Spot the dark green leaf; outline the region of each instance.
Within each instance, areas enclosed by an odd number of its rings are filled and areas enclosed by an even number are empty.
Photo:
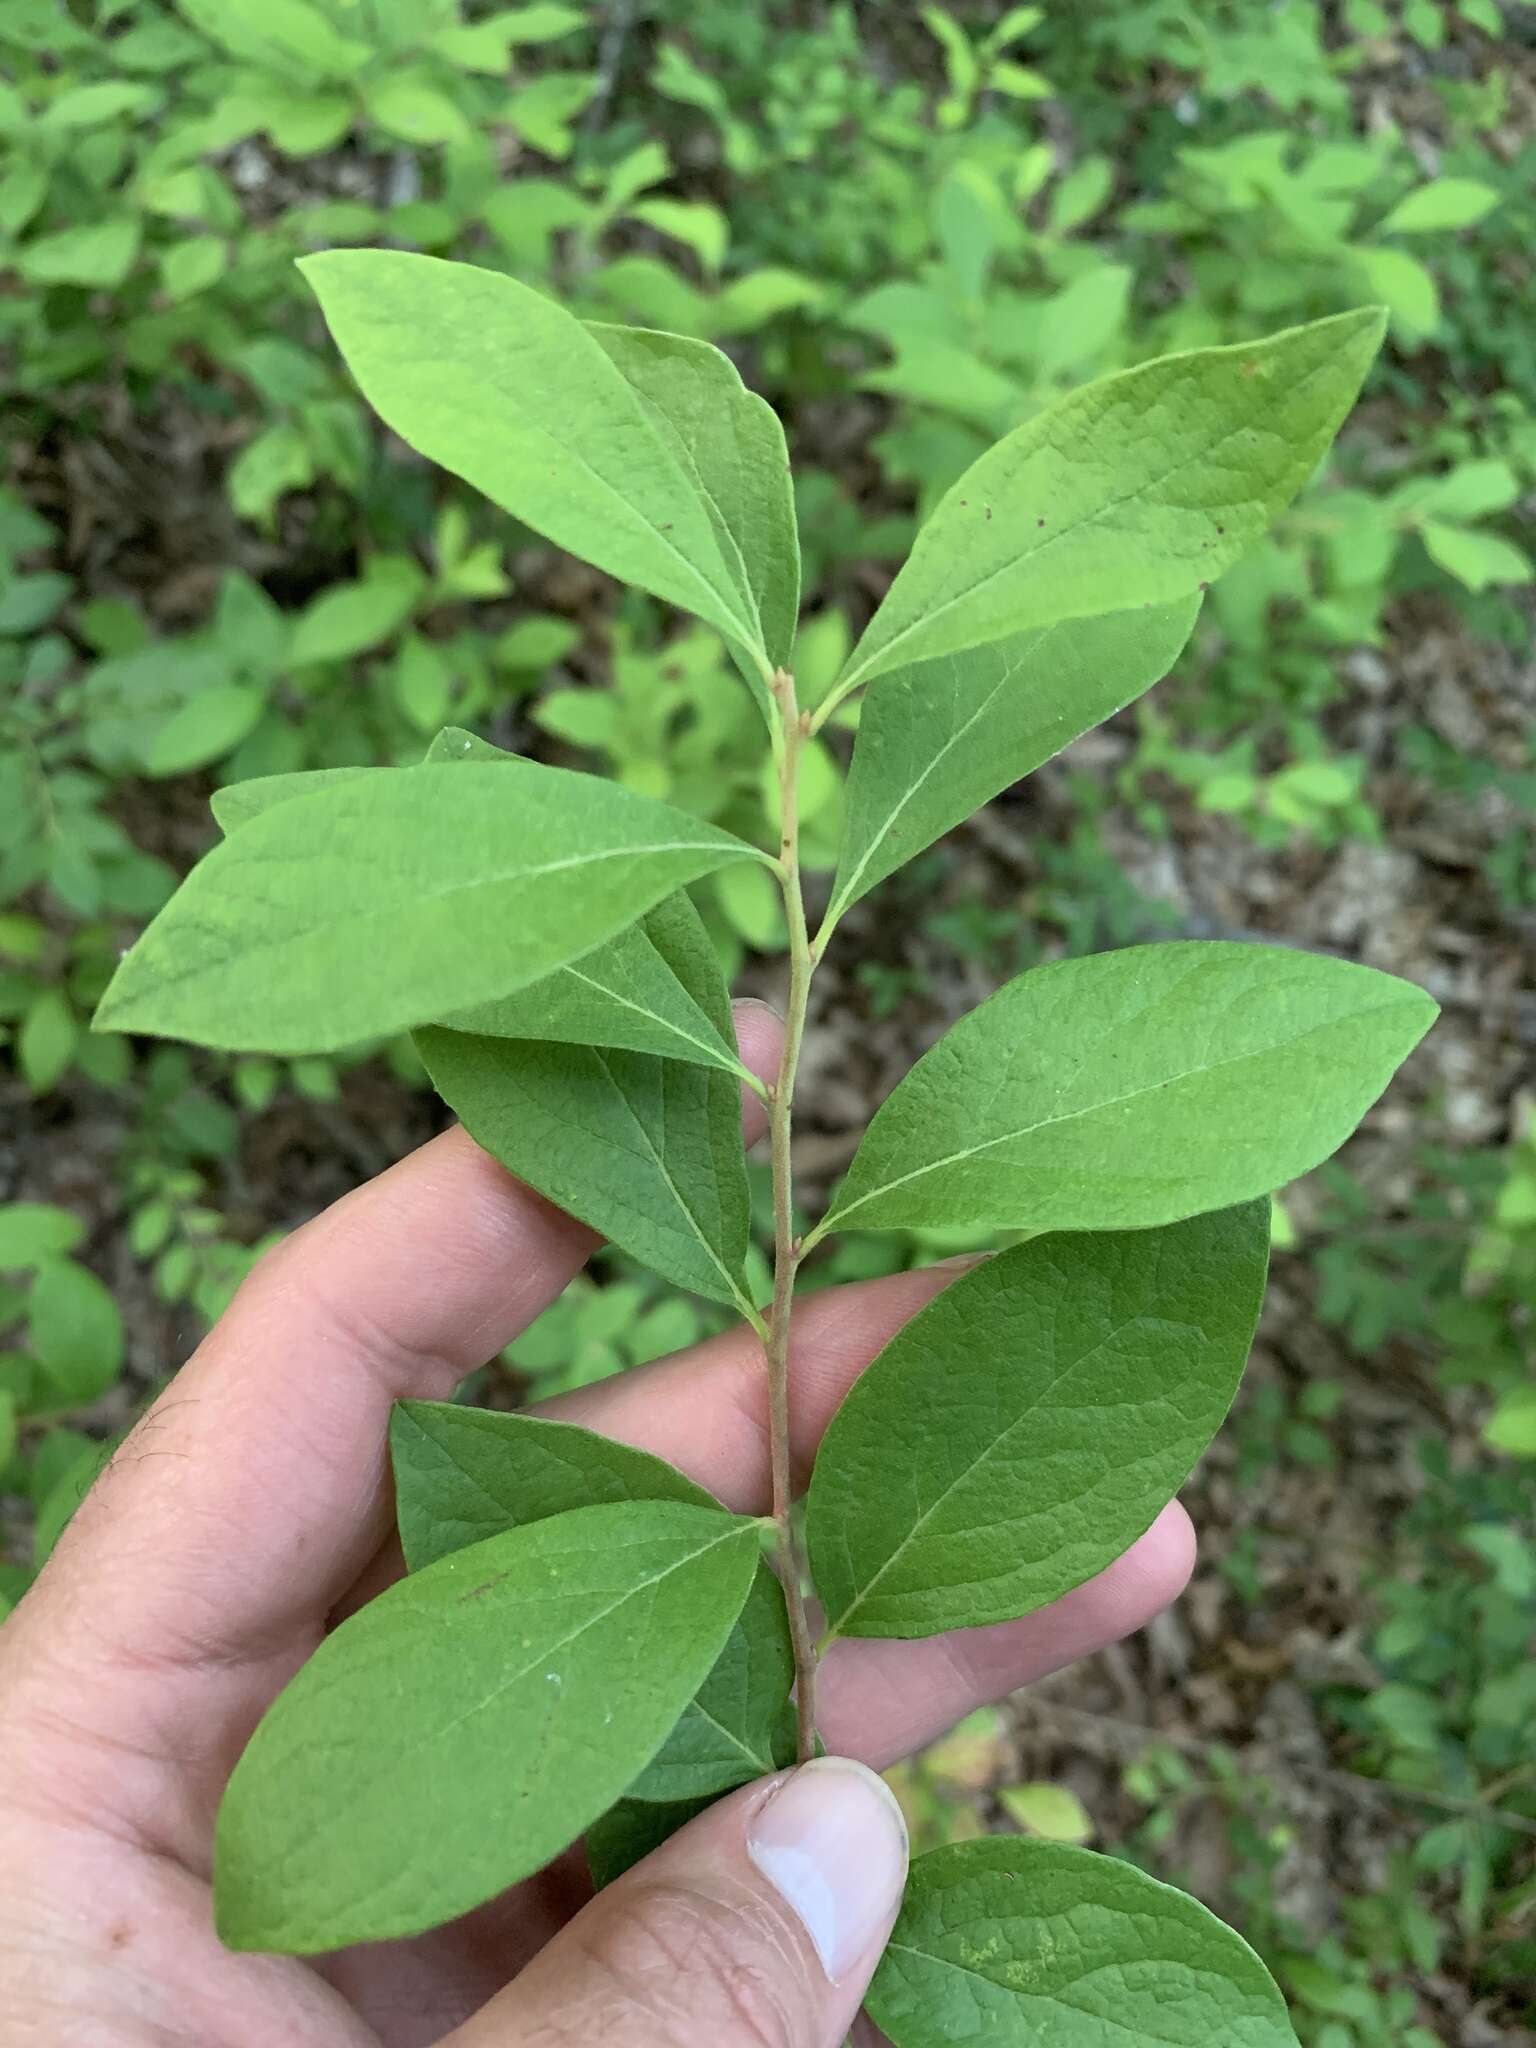
[[[308,1953],[420,1931],[460,1915],[540,1868],[613,1804],[666,1736],[714,1662],[745,1599],[758,1561],[757,1525],[687,1503],[628,1502],[581,1509],[492,1537],[401,1581],[330,1635],[268,1713],[235,1770],[220,1811],[215,1852],[218,1931],[230,1947]]]
[[[895,2048],[1223,2048],[1296,2048],[1284,2001],[1261,1961],[1243,1940],[1193,1899],[1126,1863],[1088,1850],[993,1836],[932,1851],[915,1860],[899,1918],[868,1995],[867,2010]]]
[[[1107,1234],[1051,1234],[1008,1250],[953,1283],[895,1336],[853,1387],[822,1440],[809,1493],[807,1535],[817,1589],[833,1631],[847,1635],[912,1637],[1013,1619],[1047,1605],[1111,1564],[1152,1524],[1220,1427],[1241,1377],[1259,1311],[1269,1248],[1269,1203],[1264,1201],[1152,1230]]]
[[[719,1021],[729,1019],[729,1002],[716,955],[698,913],[685,893],[677,892],[624,932],[545,979],[511,995],[445,1020],[455,1031],[583,1045],[613,1047],[713,1067],[738,1077],[744,1070],[731,1042],[722,1034]],[[709,987],[716,996],[708,1014],[689,989]]]
[[[621,1800],[595,1822],[586,1835],[587,1860],[594,1887],[601,1890],[661,1846],[683,1826],[707,1809],[714,1799],[707,1797],[665,1804],[634,1799]]]
[[[1372,969],[1289,949],[1211,941],[1151,945],[1036,967],[963,1018],[913,1069],[878,1111],[820,1231],[849,1228],[1102,1229],[1153,1225],[1269,1192],[1315,1166],[1347,1137],[1438,1012],[1423,990]]]
[[[509,1526],[534,1522],[570,1509],[620,1500],[659,1499],[718,1506],[704,1490],[663,1460],[586,1430],[524,1414],[506,1414],[448,1404],[397,1403],[390,1426],[399,1524],[406,1561],[414,1570]],[[629,1792],[637,1798],[668,1801],[713,1796],[794,1760],[795,1728],[790,1696],[794,1671],[782,1590],[764,1562],[720,1657],[664,1744]]]

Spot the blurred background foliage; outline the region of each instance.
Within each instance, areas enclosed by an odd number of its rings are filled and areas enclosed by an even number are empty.
[[[1038,7],[529,0],[9,0],[0,14],[0,353],[7,398],[0,546],[0,1610],[21,1595],[111,1443],[197,1340],[264,1244],[432,1129],[435,1112],[404,1042],[332,1059],[229,1059],[85,1031],[115,957],[213,835],[206,798],[225,781],[294,768],[415,758],[443,722],[622,779],[757,837],[771,831],[753,714],[715,638],[555,553],[381,432],[348,383],[292,262],[313,247],[383,243],[503,268],[598,319],[664,326],[716,340],[785,416],[796,465],[810,605],[797,662],[807,696],[826,684],[934,500],[984,445],[1070,385],[1171,349],[1238,340],[1370,299],[1390,308],[1391,342],[1331,462],[1263,546],[1213,590],[1194,647],[1156,694],[958,833],[850,921],[808,1040],[804,1188],[824,1190],[881,1094],[950,1019],[1033,959],[1164,934],[1269,936],[1347,953],[1419,979],[1445,1004],[1445,1023],[1345,1158],[1276,1205],[1276,1282],[1248,1392],[1193,1492],[1207,1563],[1190,1598],[1145,1638],[970,1724],[900,1776],[924,1841],[1000,1826],[1099,1842],[1180,1880],[1235,1917],[1281,1973],[1308,2048],[1536,2041],[1535,1464],[1536,680],[1528,516],[1536,495],[1536,8],[1509,0],[1126,0]],[[480,1379],[481,1397],[510,1403],[637,1364],[701,1335],[716,1314],[607,1258]],[[701,904],[741,986],[772,993],[779,913],[761,875],[731,870]],[[812,865],[831,866],[848,738],[835,724],[810,766],[806,826]],[[870,1275],[958,1247],[886,1236],[847,1240],[813,1277]]]

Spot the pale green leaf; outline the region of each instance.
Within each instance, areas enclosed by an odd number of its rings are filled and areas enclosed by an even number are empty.
[[[646,1453],[567,1423],[446,1404],[407,1402],[393,1410],[390,1437],[402,1547],[413,1571],[510,1526],[529,1523],[579,1507],[632,1499],[678,1500],[715,1508],[712,1497],[674,1467]],[[767,1564],[760,1564],[749,1596],[714,1667],[659,1751],[629,1791],[633,1798],[668,1801],[714,1796],[793,1761],[796,1729],[790,1695],[794,1672],[783,1594]]]
[[[63,1257],[45,1260],[36,1273],[29,1300],[29,1340],[31,1349],[59,1394],[72,1405],[84,1406],[100,1397],[114,1382],[124,1360],[123,1322],[112,1294],[90,1270]]]
[[[1045,965],[1019,977],[960,1021],[908,1074],[876,1114],[822,1228],[1104,1229],[1145,1227],[1269,1193],[1320,1163],[1347,1137],[1438,1013],[1436,1004],[1418,987],[1363,966],[1276,947],[1209,941],[1150,945]]]
[[[1471,178],[1449,177],[1433,180],[1409,193],[1389,212],[1377,232],[1404,234],[1450,231],[1475,224],[1498,204],[1499,196],[1495,187]]]
[[[1427,520],[1420,531],[1426,549],[1434,562],[1472,591],[1480,591],[1494,584],[1520,584],[1531,580],[1536,571],[1529,556],[1515,544],[1498,535],[1463,527],[1439,520]]]
[[[358,765],[319,769],[255,777],[226,785],[213,793],[210,804],[216,823],[226,836],[274,807],[341,783],[393,772]]]
[[[741,1128],[739,1084],[718,1069],[609,1048],[480,1036],[431,1026],[416,1030],[415,1043],[435,1087],[473,1137],[511,1172],[673,1283],[747,1312],[752,1306],[743,1267],[749,1240],[749,1209]]]
[[[307,258],[301,264],[352,372],[385,422],[420,452],[462,477],[536,531],[612,574],[702,616],[744,647],[760,648],[759,623],[720,547],[716,525],[668,434],[592,332],[544,296],[504,275],[403,252],[342,250]]]
[[[451,1029],[478,1034],[616,1047],[715,1067],[740,1077],[746,1072],[734,1048],[734,1032],[727,1038],[685,984],[709,988],[714,1015],[729,1017],[729,1002],[713,948],[692,901],[680,890],[637,922],[570,965],[512,995],[470,1008],[442,1021]],[[381,772],[358,766],[252,779],[217,792],[212,802],[216,819],[226,834],[275,805],[319,787]],[[425,756],[426,763],[517,760],[514,756],[462,729],[449,727],[438,734]]]
[[[85,1236],[84,1225],[70,1212],[49,1204],[18,1202],[0,1205],[0,1272],[33,1266],[42,1260],[73,1250]]]
[[[515,758],[444,768],[375,770],[272,805],[206,856],[120,964],[97,1013],[102,1027],[186,1038],[226,1049],[294,1053],[328,1051],[496,997],[540,978],[613,936],[677,887],[732,860],[763,857],[726,833],[609,782]]]
[[[1278,334],[1256,343],[1169,356],[1075,390],[997,443],[960,478],[934,511],[851,660],[844,688],[917,660],[960,651],[1036,626],[1184,597],[1215,578],[1251,545],[1310,477],[1354,399],[1381,339],[1383,315],[1370,307]]]
[[[1493,1448],[1519,1457],[1536,1457],[1536,1386],[1516,1384],[1504,1390],[1483,1428],[1483,1439]]]
[[[751,613],[760,621],[762,645],[772,666],[788,665],[798,612],[800,561],[788,456],[782,425],[765,401],[745,387],[731,360],[709,343],[651,330],[591,324],[588,329],[636,392],[708,511],[720,550]]]
[[[1395,335],[1415,347],[1439,327],[1441,312],[1438,289],[1433,275],[1418,259],[1397,248],[1365,247],[1353,252],[1366,288],[1382,300],[1389,311]]]
[[[211,686],[183,703],[150,737],[142,755],[145,773],[156,778],[179,775],[204,766],[233,750],[255,728],[265,708],[265,693],[250,684],[228,683]]]
[[[880,677],[865,697],[846,791],[844,832],[830,914],[834,918],[916,854],[1166,674],[1187,641],[1199,608],[1198,594],[1173,605],[1058,623],[982,648],[913,665]]]
[[[1269,1249],[1268,1203],[1257,1202],[1153,1230],[1047,1235],[1005,1251],[948,1286],[889,1342],[834,1415],[818,1453],[807,1507],[807,1535],[816,1587],[832,1630],[849,1636],[916,1637],[1014,1619],[1047,1605],[1109,1566],[1152,1524],[1218,1430],[1240,1381],[1260,1306]]]
[[[1052,1842],[1081,1844],[1090,1841],[1095,1831],[1093,1820],[1079,1797],[1070,1788],[1047,1781],[1032,1781],[1003,1789],[997,1794],[999,1803],[1012,1820],[1028,1833]]]
[[[421,73],[385,74],[367,88],[364,97],[367,114],[386,132],[414,144],[425,146],[467,140],[471,133],[467,119],[455,101]]]
[[[121,284],[134,265],[141,241],[141,223],[135,215],[108,215],[35,238],[20,249],[13,259],[21,276],[41,285],[70,284],[101,289]]]
[[[296,621],[287,651],[288,662],[294,667],[345,659],[379,644],[408,620],[426,581],[419,567],[407,557],[385,557],[373,564],[363,579],[332,585],[309,604]]]
[[[714,1662],[747,1595],[758,1561],[757,1525],[687,1503],[624,1502],[581,1509],[499,1534],[405,1578],[331,1634],[267,1714],[234,1772],[218,1816],[215,1869],[217,1928],[229,1947],[309,1953],[416,1932],[456,1917],[542,1867],[614,1803],[661,1744]]]
[[[1264,1966],[1243,1940],[1193,1899],[1125,1862],[1078,1848],[994,1836],[934,1850],[914,1862],[901,1912],[868,1994],[867,2010],[895,2048],[1186,2048],[1297,2048],[1284,2000]]]

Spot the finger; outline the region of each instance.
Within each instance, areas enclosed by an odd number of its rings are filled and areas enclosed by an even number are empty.
[[[514,1179],[459,1129],[436,1139],[302,1228],[257,1267],[223,1320],[130,1436],[87,1499],[16,1619],[30,1637],[82,1660],[108,1658],[156,1673],[155,1698],[169,1708],[173,1672],[260,1668],[264,1684],[280,1683],[312,1647],[329,1607],[375,1553],[389,1521],[386,1444],[390,1405],[401,1396],[445,1397],[555,1299],[598,1242],[591,1232]],[[780,1026],[764,1005],[744,1005],[737,1021],[743,1056],[759,1071],[773,1070]],[[748,1141],[762,1130],[761,1103],[747,1096]]]
[[[1171,1503],[1137,1542],[1110,1567],[1059,1600],[1023,1620],[910,1642],[839,1640],[823,1660],[817,1686],[818,1721],[827,1746],[881,1769],[926,1745],[977,1708],[1000,1699],[1140,1629],[1177,1598],[1187,1584],[1195,1559],[1195,1534],[1189,1518],[1179,1503]]]
[[[772,1495],[766,1374],[762,1343],[750,1329],[740,1325],[683,1353],[546,1402],[537,1412],[583,1425],[666,1458],[740,1513],[765,1513]],[[798,1484],[804,1484],[823,1432],[854,1381],[896,1331],[964,1269],[948,1264],[809,1294],[796,1301],[791,1329],[789,1367],[792,1450]]]
[[[711,1808],[605,1890],[550,1943],[511,1986],[441,2044],[441,2048],[526,2048],[557,2041],[612,2041],[626,2048],[842,2048],[893,1922],[907,1873],[907,1835],[895,1800],[877,1777],[853,1761],[831,1756],[750,1787]]]
[[[880,1768],[932,1739],[973,1710],[1136,1631],[1180,1595],[1194,1566],[1194,1533],[1185,1511],[1174,1503],[1115,1564],[1050,1606],[1020,1621],[910,1642],[839,1640],[826,1657],[818,1694],[818,1715],[827,1744]],[[548,1404],[545,1411],[666,1456],[739,1512],[763,1512],[771,1492],[762,1348],[749,1331],[732,1331],[693,1350]],[[851,1384],[898,1328],[963,1269],[949,1265],[810,1295],[796,1305],[790,1356],[792,1446],[802,1482],[821,1436]]]

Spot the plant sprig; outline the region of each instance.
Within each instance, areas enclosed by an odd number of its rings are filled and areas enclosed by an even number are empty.
[[[1435,1015],[1423,992],[1369,969],[1276,947],[1169,942],[1035,968],[958,1022],[881,1106],[824,1216],[797,1236],[792,1164],[795,1094],[813,974],[847,908],[969,813],[1152,684],[1180,652],[1209,582],[1261,534],[1315,468],[1353,400],[1383,331],[1368,309],[1249,344],[1166,357],[1072,393],[999,441],[948,493],[816,710],[802,709],[792,675],[800,564],[782,428],[721,355],[686,337],[587,326],[511,278],[399,253],[347,251],[305,263],[352,371],[386,421],[534,529],[719,629],[766,721],[781,834],[769,850],[618,785],[514,757],[449,728],[418,767],[269,777],[220,798],[226,834],[121,964],[99,1013],[112,1025],[241,1050],[318,1051],[408,1027],[437,1088],[471,1133],[514,1173],[671,1281],[737,1310],[762,1338],[772,1475],[770,1518],[732,1516],[675,1470],[564,1424],[406,1404],[392,1440],[408,1577],[339,1629],[270,1710],[233,1775],[219,1821],[219,1928],[233,1946],[310,1951],[428,1928],[513,1884],[588,1829],[595,1868],[611,1876],[722,1792],[817,1751],[811,1584],[838,1638],[923,1637],[1030,1614],[1102,1570],[1146,1529],[1219,1428],[1239,1380],[1264,1290],[1271,1194],[1343,1142]],[[897,2048],[968,2038],[955,1972],[999,2041],[1096,2041],[1101,2027],[1178,2048],[1237,2030],[1252,2048],[1292,2041],[1281,1998],[1252,1952],[1189,1899],[1087,1851],[992,1839],[921,1857],[870,2007]],[[825,1432],[797,1536],[789,1357],[797,1276],[808,1253],[843,1228],[939,1228],[1018,1243],[945,1288],[876,1357]],[[782,1055],[766,1084],[775,1217],[772,1301],[755,1298],[730,996],[687,885],[745,862],[768,868],[782,892],[789,955]],[[813,734],[862,690],[838,872],[814,940],[801,876],[800,769]],[[1156,1981],[1154,2038],[1113,1986]],[[1089,1914],[1095,1934],[1080,1956],[1051,1930]],[[537,1778],[484,1761],[536,1756]],[[757,1554],[771,1528],[778,1575]]]

